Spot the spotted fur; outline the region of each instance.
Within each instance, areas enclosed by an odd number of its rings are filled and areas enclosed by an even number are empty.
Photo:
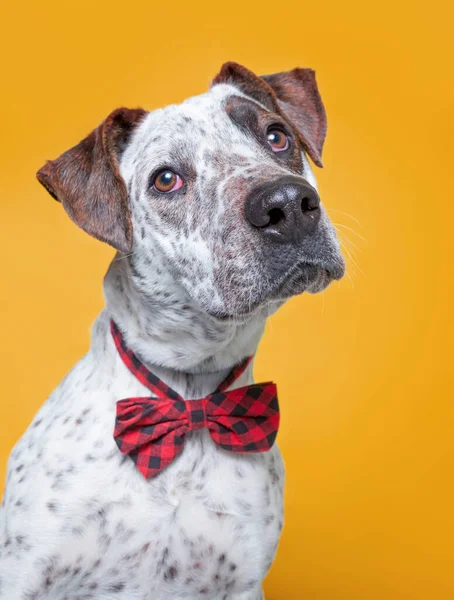
[[[315,234],[295,246],[272,248],[244,217],[244,200],[257,185],[292,173],[315,186],[315,179],[296,134],[291,156],[281,160],[270,152],[260,133],[268,122],[285,120],[232,81],[219,81],[209,92],[174,106],[144,114],[121,146],[117,146],[119,175],[128,195],[128,236],[120,236],[122,245],[131,243],[131,252],[116,254],[104,281],[106,307],[93,326],[91,348],[50,396],[10,455],[7,484],[0,515],[0,600],[261,600],[262,582],[274,558],[283,522],[284,467],[277,445],[267,454],[235,455],[216,447],[205,430],[189,435],[183,453],[157,477],[146,481],[130,460],[119,452],[112,437],[116,400],[149,393],[123,365],[110,335],[109,321],[112,317],[125,333],[126,343],[155,373],[185,398],[201,397],[213,391],[235,363],[255,351],[268,316],[290,296],[304,290],[317,292],[343,273],[343,264],[333,229],[323,210]],[[165,166],[183,173],[185,186],[171,197],[155,193],[149,183],[154,173]],[[111,223],[102,229],[105,241],[119,239]],[[253,383],[252,367],[248,368],[235,385]],[[50,169],[46,187],[59,195]],[[96,223],[90,222],[90,232],[96,235]],[[294,124],[287,120],[286,127],[295,132]],[[99,206],[90,218],[98,218]]]

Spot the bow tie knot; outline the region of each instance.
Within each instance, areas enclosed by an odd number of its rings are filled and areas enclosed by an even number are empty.
[[[227,390],[243,373],[253,357],[247,358],[237,365],[213,393],[201,399],[185,400],[146,368],[126,346],[118,327],[111,320],[111,332],[118,351],[125,365],[142,384],[152,391],[153,397],[126,398],[117,402],[117,412],[114,433],[114,439],[121,452],[130,456],[146,479],[156,475],[172,462],[183,450],[186,435],[191,432],[207,429],[213,441],[224,450],[241,453],[269,451],[275,441],[279,423],[279,411],[276,386],[270,382]]]
[[[208,427],[207,410],[208,398],[203,398],[205,399],[185,400],[185,406],[189,424],[189,428],[191,431],[195,431],[203,429]]]

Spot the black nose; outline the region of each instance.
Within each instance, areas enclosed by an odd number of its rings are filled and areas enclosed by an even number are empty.
[[[246,200],[245,207],[245,215],[250,224],[271,239],[283,242],[297,242],[304,236],[314,231],[320,218],[320,199],[316,190],[305,180],[295,177],[285,177],[278,180],[262,184],[251,191]]]

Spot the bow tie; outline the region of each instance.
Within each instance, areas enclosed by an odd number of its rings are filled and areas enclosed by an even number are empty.
[[[146,368],[126,345],[116,324],[111,320],[111,332],[117,349],[125,365],[139,381],[157,397],[133,397],[118,401],[114,435],[115,442],[122,453],[130,456],[145,479],[153,477],[171,463],[183,451],[186,433],[206,428],[214,442],[226,450],[239,453],[260,452],[268,451],[275,441],[279,423],[279,412],[276,385],[271,382],[251,385],[227,391],[245,370],[253,357],[248,357],[235,367],[213,393],[201,399],[185,400]]]

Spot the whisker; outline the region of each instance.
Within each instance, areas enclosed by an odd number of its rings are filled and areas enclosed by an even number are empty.
[[[364,273],[356,262],[347,246],[343,245],[341,239],[340,242],[342,248],[343,248],[354,265],[363,276],[364,274]]]
[[[350,218],[356,222],[360,227],[362,226],[359,220],[353,216],[348,213],[345,212],[337,209],[329,208],[325,207],[326,210],[332,212],[336,212],[340,214],[342,214]]]
[[[351,228],[343,224],[337,223],[335,223],[336,228],[337,227],[341,227],[350,231],[356,235],[362,240],[366,243],[368,243],[367,242],[366,238],[365,238],[357,232]]]
[[[128,253],[122,256],[115,258],[114,258],[112,262],[114,262],[125,259],[135,254],[135,251]]]
[[[336,225],[334,225],[334,226],[339,237],[341,239],[347,243],[358,251],[360,251],[360,248],[353,243],[346,235],[345,233],[339,230],[338,230]]]
[[[351,274],[347,268],[346,273],[347,277],[349,280],[354,291],[355,287],[354,281]]]

